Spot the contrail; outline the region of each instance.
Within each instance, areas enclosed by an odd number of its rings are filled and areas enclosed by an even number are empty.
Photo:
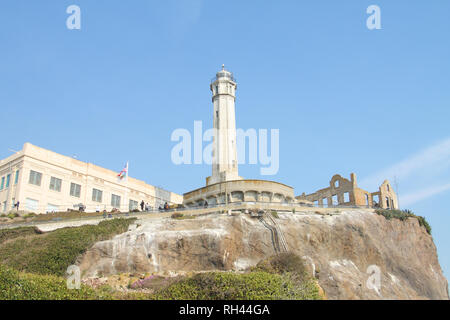
[[[388,168],[366,178],[362,180],[361,185],[366,185],[372,187],[377,186],[383,182],[386,178],[391,180],[395,177],[398,179],[403,179],[419,171],[422,172],[428,170],[435,170],[439,165],[441,170],[446,169],[450,166],[450,138],[447,139],[435,144]]]
[[[436,186],[427,188],[420,191],[404,195],[406,196],[400,196],[400,202],[402,206],[407,206],[430,197],[436,195],[445,191],[450,190],[450,184],[445,184],[447,185]]]

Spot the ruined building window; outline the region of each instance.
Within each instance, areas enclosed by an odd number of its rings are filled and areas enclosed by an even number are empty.
[[[335,189],[336,188],[339,188],[339,180],[336,180],[334,184]]]
[[[374,204],[380,204],[380,199],[379,195],[373,195],[372,200]]]
[[[390,188],[388,184],[387,187],[387,191],[390,191]]]
[[[366,205],[369,205],[369,195],[367,194],[365,194],[366,201]]]
[[[344,195],[344,202],[346,203],[350,202],[350,196],[349,192],[345,192]]]
[[[338,205],[338,197],[337,195],[333,195],[332,198],[332,204],[333,206]]]
[[[328,204],[328,199],[327,198],[323,198],[322,200],[322,204],[323,206],[327,206]]]
[[[388,209],[390,208],[390,204],[389,197],[386,197],[386,205]]]

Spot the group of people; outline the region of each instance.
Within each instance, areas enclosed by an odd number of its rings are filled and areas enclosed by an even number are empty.
[[[152,211],[152,207],[147,203],[146,203],[142,200],[140,204],[141,210],[147,212]],[[168,211],[170,208],[168,202],[165,202],[164,205],[159,205],[159,211]]]

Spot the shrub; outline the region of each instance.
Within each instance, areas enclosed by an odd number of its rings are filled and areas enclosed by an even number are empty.
[[[279,218],[277,211],[273,210],[272,209],[271,213],[274,218]]]
[[[181,213],[173,213],[171,216],[171,218],[175,219],[179,219],[183,217],[184,215]]]
[[[17,228],[5,229],[0,229],[0,244],[8,240],[11,240],[20,237],[24,237],[30,235],[43,234],[40,230],[35,227],[21,227]]]
[[[392,218],[398,219],[402,221],[404,221],[411,217],[416,218],[418,221],[420,226],[422,226],[426,229],[427,233],[431,235],[431,227],[428,223],[424,217],[415,215],[411,210],[402,210],[404,211],[398,210],[382,209],[378,209],[374,211],[380,215],[384,216],[387,220],[394,219]]]
[[[64,275],[68,266],[74,264],[78,256],[82,254],[96,242],[109,239],[114,235],[126,232],[130,224],[134,222],[135,218],[129,219],[115,219],[100,222],[98,225],[89,225],[73,228],[62,228],[51,232],[40,234],[34,234],[29,230],[15,231],[22,235],[17,235],[15,239],[0,244],[0,262],[21,271],[25,271],[40,274],[50,274],[62,276]],[[11,230],[7,232],[14,232],[15,228]]]
[[[92,289],[82,284],[79,289],[71,290],[67,288],[66,280],[61,277],[45,275],[37,275],[20,272],[2,265],[0,265],[0,300],[65,300],[69,299],[74,300],[85,299],[104,299],[110,298],[103,294],[98,294]]]
[[[287,273],[294,273],[302,276],[306,276],[306,268],[303,261],[299,256],[295,254],[290,252],[280,253],[259,262],[253,269],[255,271],[263,271],[267,272],[280,274]]]
[[[169,299],[184,300],[188,299],[201,300],[268,300],[291,299],[320,299],[318,288],[315,283],[311,281],[300,284],[288,273],[282,275],[259,271],[254,272],[239,274],[228,272],[223,272],[201,273],[194,276],[179,281],[161,290],[152,297],[156,299]]]
[[[17,212],[10,212],[7,216],[8,218],[13,219],[20,216],[19,215]]]

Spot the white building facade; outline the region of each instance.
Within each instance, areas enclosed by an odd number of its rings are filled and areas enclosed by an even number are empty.
[[[18,209],[13,206],[19,201],[19,211],[39,213],[56,212],[78,209],[81,203],[85,207],[85,211],[111,210],[115,208],[123,212],[139,208],[142,201],[150,206],[155,208],[166,202],[170,204],[181,204],[183,200],[182,196],[148,184],[143,181],[128,177],[123,179],[118,179],[118,172],[110,170],[44,149],[33,145],[29,143],[25,143],[22,150],[5,159],[0,161],[0,212],[5,213]]]

